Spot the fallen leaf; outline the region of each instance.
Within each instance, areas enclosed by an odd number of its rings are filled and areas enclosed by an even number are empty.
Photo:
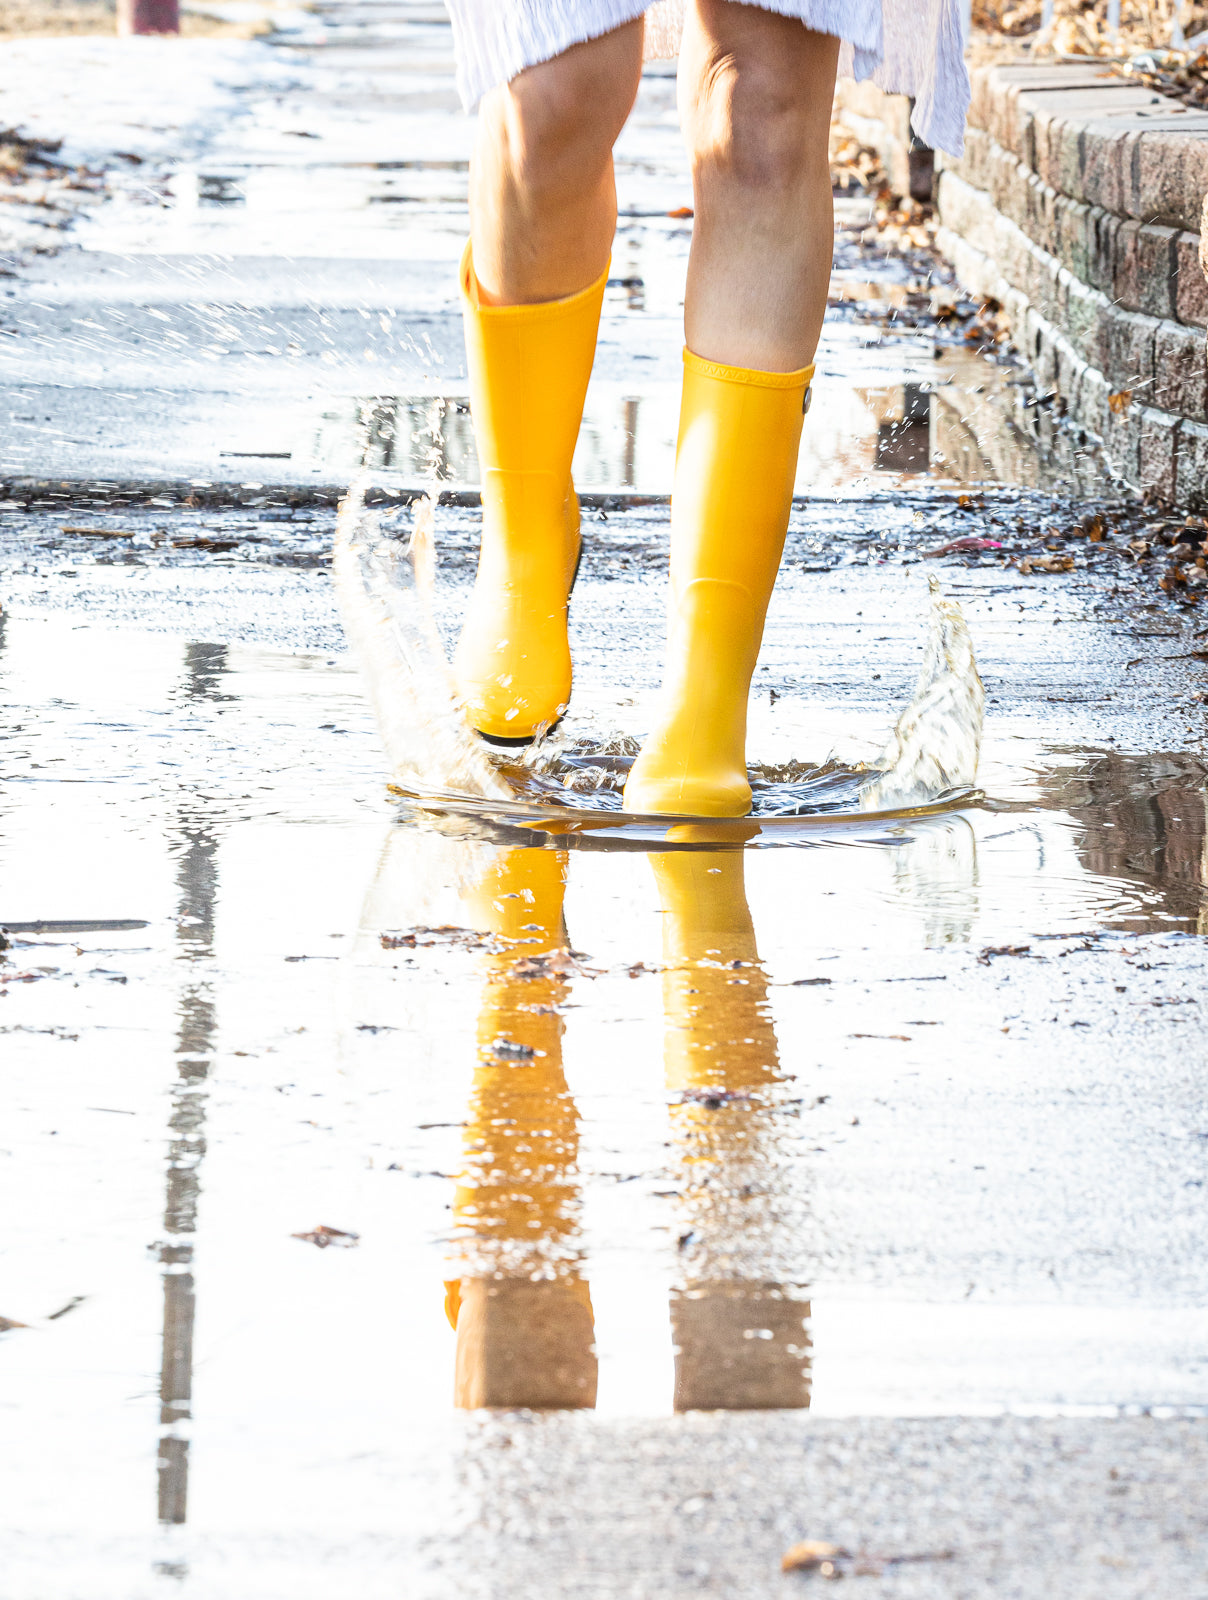
[[[29,1325],[15,1319],[9,1319],[0,1315],[0,1333],[4,1333],[16,1329],[27,1329]]]
[[[1002,542],[976,536],[962,536],[938,547],[921,552],[923,558],[935,558],[958,553],[974,553],[980,551],[1002,549]]]
[[[842,1547],[822,1541],[802,1541],[792,1546],[782,1557],[781,1566],[782,1571],[818,1570],[824,1563],[833,1562],[835,1558],[850,1559],[850,1553]]]
[[[999,947],[985,947],[977,957],[979,964],[988,965],[993,957],[1014,957],[1030,955],[1030,945],[1006,945]]]
[[[492,942],[473,929],[450,925],[430,926],[421,925],[397,934],[383,933],[379,936],[382,949],[410,949],[434,946],[444,943],[461,945],[469,949],[485,948]]]
[[[324,1249],[332,1245],[345,1248],[355,1247],[359,1242],[359,1234],[319,1224],[312,1231],[295,1233],[290,1237],[314,1244],[318,1248]]]
[[[1108,394],[1108,407],[1114,415],[1121,416],[1127,415],[1133,398],[1133,392],[1130,388]]]
[[[694,208],[687,206],[681,206],[667,212],[666,215],[672,219],[686,219],[694,217]]]
[[[720,1089],[693,1088],[683,1090],[679,1097],[678,1104],[697,1104],[709,1110],[716,1110],[732,1104],[750,1104],[753,1098],[748,1091]]]
[[[952,1560],[956,1552],[950,1549],[896,1555],[868,1552],[851,1552],[844,1548],[820,1541],[804,1541],[789,1548],[782,1558],[781,1567],[783,1572],[794,1571],[817,1572],[821,1577],[832,1580],[852,1576],[882,1576],[885,1568],[898,1565]]]
[[[532,979],[567,976],[581,972],[580,964],[563,948],[546,953],[523,956],[509,966],[509,975],[519,979]]]
[[[1068,555],[1046,554],[1047,555],[1025,558],[1019,562],[1018,569],[1022,575],[1029,576],[1032,572],[1061,573],[1073,570],[1075,566],[1074,558]]]

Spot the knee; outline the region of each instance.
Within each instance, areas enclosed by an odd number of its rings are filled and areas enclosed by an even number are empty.
[[[538,197],[573,196],[593,188],[607,169],[615,141],[633,105],[641,70],[641,33],[634,39],[625,39],[605,48],[606,41],[593,41],[591,47],[576,47],[554,60],[523,71],[502,93],[506,98],[502,110],[508,162],[513,180],[523,191]]]
[[[733,55],[718,55],[708,60],[699,71],[684,124],[693,166],[699,182],[728,182],[743,189],[773,194],[793,190],[820,162],[825,164],[829,105],[821,117],[798,73],[771,60],[745,61]]]

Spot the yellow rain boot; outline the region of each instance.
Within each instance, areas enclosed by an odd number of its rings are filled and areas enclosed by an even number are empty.
[[[571,478],[571,465],[594,355],[606,274],[580,293],[548,303],[497,307],[482,305],[468,244],[462,258],[461,277],[471,405],[482,478],[482,537],[476,583],[454,658],[454,675],[469,721],[488,741],[523,745],[562,715],[571,695],[572,671],[567,632],[567,605],[579,558],[579,509]]]
[[[799,1286],[784,1280],[784,1269],[795,1253],[784,1193],[790,1189],[777,1043],[744,884],[744,854],[739,850],[680,849],[650,855],[664,917],[665,1082],[678,1099],[669,1111],[679,1272],[670,1305],[675,1354],[674,1409],[688,1410],[798,1408],[809,1404],[808,1299]],[[708,838],[707,827],[684,827],[677,834]]]
[[[591,1408],[595,1403],[597,1378],[591,1293],[581,1271],[578,1113],[563,1072],[561,1007],[569,995],[567,943],[562,911],[567,865],[565,852],[520,848],[505,850],[463,902],[468,919],[500,946],[483,957],[484,985],[478,1020],[478,1057],[463,1138],[463,1171],[452,1203],[458,1276],[447,1283],[446,1311],[457,1333],[455,1404],[460,1407]]]
[[[654,728],[633,767],[624,791],[624,808],[630,812],[710,816],[744,816],[751,807],[745,756],[747,699],[788,524],[802,423],[814,367],[786,373],[742,369],[705,361],[684,350],[685,370],[672,508],[668,659],[661,707]]]

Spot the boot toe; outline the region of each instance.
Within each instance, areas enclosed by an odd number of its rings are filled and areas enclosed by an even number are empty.
[[[719,773],[684,775],[645,770],[639,759],[632,771],[623,792],[623,807],[629,813],[694,817],[738,818],[749,814],[752,801],[752,791],[744,774]]]

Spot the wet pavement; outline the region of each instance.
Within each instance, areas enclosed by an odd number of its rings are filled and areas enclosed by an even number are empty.
[[[0,482],[137,484],[171,492],[289,488],[334,496],[361,465],[398,486],[418,485],[436,469],[453,483],[477,483],[454,269],[465,238],[465,198],[472,123],[457,107],[448,27],[438,6],[387,0],[281,13],[272,43],[191,40],[186,57],[172,41],[33,40],[8,44],[0,70],[3,121],[66,142],[57,154],[69,181],[41,168],[9,194],[1,235],[19,269],[0,285],[0,413],[6,413]],[[995,366],[995,335],[925,251],[877,236],[868,197],[839,198],[835,280],[798,478],[799,493],[849,493],[931,478],[1044,484],[1054,468],[1003,424],[1014,409],[1028,434],[1049,424],[1045,412],[984,402],[1020,376]],[[574,470],[581,490],[667,492],[678,413],[683,277],[691,235],[690,184],[674,108],[674,77],[656,65],[644,79],[636,110],[618,145],[619,224],[599,348]],[[1062,472],[1080,471],[1077,440],[1058,453]],[[65,131],[61,97],[70,91],[76,114]]]
[[[520,821],[399,798],[335,608],[329,491],[366,465],[400,552],[422,513],[406,494],[439,461],[455,488],[474,483],[452,295],[467,126],[449,107],[447,34],[434,9],[396,5],[310,12],[274,45],[223,45],[228,102],[199,68],[186,104],[196,160],[134,146],[172,204],[109,194],[74,225],[83,249],[21,259],[5,300],[4,399],[29,426],[3,435],[9,498],[0,508],[0,1029],[5,1075],[0,1363],[3,1600],[416,1595],[780,1596],[824,1579],[779,1568],[801,1539],[840,1545],[877,1595],[1205,1595],[1205,985],[1208,879],[1203,633],[1193,601],[1159,590],[1116,529],[1139,515],[1094,483],[1102,539],[1083,526],[1094,461],[1048,420],[1021,432],[1027,386],[962,312],[955,334],[919,315],[921,262],[864,241],[853,203],[822,360],[834,403],[818,407],[752,707],[751,759],[784,788],[800,765],[871,760],[910,697],[926,634],[929,572],[963,608],[988,694],[978,797],[940,814],[733,831],[585,829],[536,804]],[[660,667],[667,532],[666,493],[686,221],[667,77],[651,75],[623,156],[623,226],[579,477],[594,494],[573,618],[577,682],[566,747],[624,752],[645,729]],[[439,509],[433,621],[447,646],[472,577],[477,511],[467,503]],[[81,91],[102,102],[109,41]]]

